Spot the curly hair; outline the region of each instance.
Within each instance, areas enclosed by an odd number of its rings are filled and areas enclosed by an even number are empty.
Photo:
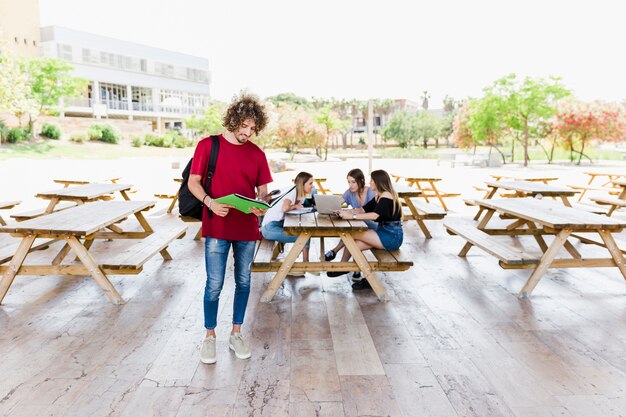
[[[242,92],[239,96],[235,96],[232,102],[225,113],[223,120],[223,127],[232,132],[241,127],[246,119],[252,119],[255,124],[254,132],[257,134],[262,131],[266,126],[268,122],[268,117],[265,111],[265,106],[262,104],[257,96]]]

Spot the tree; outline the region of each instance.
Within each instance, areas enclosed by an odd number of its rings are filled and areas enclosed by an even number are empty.
[[[301,109],[294,109],[286,107],[277,108],[278,115],[277,126],[275,135],[276,139],[276,144],[285,148],[291,155],[292,160],[300,146],[307,145],[312,146],[316,148],[322,145],[325,139],[325,132],[323,128],[317,124],[311,112]]]
[[[392,117],[386,125],[382,132],[383,141],[395,140],[401,148],[405,148],[409,146],[413,138],[413,121],[411,115],[404,111],[399,111],[394,113]]]
[[[472,131],[469,127],[469,123],[471,119],[471,110],[470,106],[471,102],[467,102],[459,108],[458,112],[453,121],[453,131],[449,138],[449,140],[456,144],[457,147],[465,149],[471,148],[476,146],[476,143],[472,135]]]
[[[596,102],[588,103],[580,101],[570,100],[559,104],[558,112],[552,120],[550,134],[555,140],[561,140],[564,146],[570,150],[570,161],[574,160],[574,153],[578,154],[577,164],[580,164],[583,156],[591,161],[590,157],[584,153],[586,145],[592,140],[597,140],[607,142],[622,142],[626,136],[626,112],[622,106],[612,103]]]
[[[199,117],[195,115],[185,121],[186,127],[194,131],[194,137],[204,137],[221,132],[222,128],[222,120],[224,115],[225,109],[222,104],[213,104],[206,109],[203,115]]]
[[[58,105],[61,99],[67,99],[80,96],[87,87],[88,81],[71,75],[73,67],[65,62],[55,58],[44,58],[23,61],[24,68],[28,73],[28,83],[30,87],[30,98],[38,105],[37,113],[29,113],[29,126],[34,133],[33,125],[38,115],[42,112],[45,107],[54,107]]]
[[[438,139],[441,132],[441,119],[435,115],[426,110],[415,113],[412,117],[412,128],[411,132],[413,140],[422,140],[424,148],[425,150],[428,144],[428,140],[432,138]]]
[[[326,138],[324,144],[324,160],[327,160],[328,150],[331,135],[338,133],[347,131],[351,127],[350,120],[346,119],[341,119],[338,114],[329,107],[325,107],[319,110],[316,120],[324,129],[326,134]],[[321,146],[317,155],[321,158]]]
[[[537,130],[542,121],[547,120],[555,114],[557,101],[570,95],[571,91],[563,86],[558,77],[552,77],[548,79],[527,77],[519,81],[514,73],[509,75],[497,80],[492,87],[485,89],[485,96],[493,96],[497,97],[501,120],[513,131],[513,137],[517,131],[522,138],[524,153],[524,166],[527,166],[529,161],[528,152],[529,139],[532,135],[536,138]]]
[[[0,41],[0,111],[5,111],[17,115],[21,127],[21,117],[25,114],[35,110],[35,106],[30,97],[30,90],[27,77],[20,62],[6,46],[5,43]]]
[[[306,109],[311,108],[311,104],[306,98],[298,96],[293,93],[289,92],[287,93],[283,93],[273,96],[267,97],[266,100],[272,103],[277,107],[281,107],[286,106],[296,108],[296,109],[301,108]]]

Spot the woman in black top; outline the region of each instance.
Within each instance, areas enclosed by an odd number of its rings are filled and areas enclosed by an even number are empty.
[[[362,208],[342,210],[336,213],[343,219],[364,220],[372,220],[378,222],[378,228],[374,230],[368,230],[354,238],[360,250],[365,250],[373,248],[391,250],[396,250],[401,246],[403,239],[403,234],[401,221],[402,215],[402,208],[399,198],[392,185],[391,180],[387,172],[383,170],[375,170],[371,174],[370,188],[376,192],[376,197]],[[357,289],[370,287],[366,280],[362,279],[361,281],[353,284],[353,288]],[[347,273],[344,271],[331,271],[326,274],[332,278]],[[348,251],[344,251],[341,262],[347,262],[351,256]]]

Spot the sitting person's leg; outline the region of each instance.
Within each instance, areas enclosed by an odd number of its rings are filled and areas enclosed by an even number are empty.
[[[377,248],[382,249],[383,247],[381,242],[378,236],[374,230],[368,230],[354,239],[356,243],[358,248],[362,251],[373,248]],[[341,262],[348,262],[352,255],[346,248],[342,256]],[[326,274],[330,277],[337,277],[348,272],[346,271],[331,271]]]
[[[285,243],[293,243],[297,240],[297,236],[291,235],[286,234],[284,230],[282,221],[273,221],[263,226],[261,230],[262,234],[265,239]],[[309,262],[309,257],[310,239],[306,245],[302,252],[303,256],[303,262]]]

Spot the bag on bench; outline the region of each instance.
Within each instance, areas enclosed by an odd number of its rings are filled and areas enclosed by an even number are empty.
[[[178,193],[179,209],[180,215],[197,219],[202,220],[203,205],[201,201],[196,198],[191,192],[188,187],[188,182],[193,159],[191,158],[182,173],[182,182]],[[211,136],[212,144],[210,156],[205,173],[203,187],[206,193],[210,195],[211,183],[215,171],[219,147],[219,136]],[[212,212],[209,211],[209,217],[212,217]]]

